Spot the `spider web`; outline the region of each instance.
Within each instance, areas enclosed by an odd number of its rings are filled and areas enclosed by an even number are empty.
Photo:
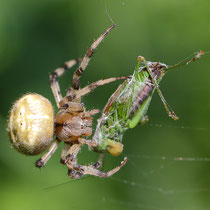
[[[125,167],[120,170],[117,174],[107,179],[101,179],[94,177],[87,176],[81,180],[76,181],[76,185],[82,184],[87,184],[90,180],[97,183],[100,190],[97,200],[102,209],[126,209],[171,210],[185,210],[198,209],[204,210],[209,209],[205,206],[208,202],[208,199],[204,199],[210,195],[210,184],[208,181],[208,173],[202,173],[209,171],[210,159],[210,155],[202,156],[194,152],[187,155],[180,151],[175,151],[175,154],[170,155],[166,150],[165,155],[154,155],[154,153],[150,151],[136,153],[129,149],[122,155],[128,157],[129,160]],[[186,133],[201,134],[205,133],[209,130],[203,127],[177,126],[151,123],[143,126],[153,130],[160,129],[164,130],[167,128],[177,131],[183,131]],[[100,187],[104,185],[114,185],[117,190],[122,190],[122,193],[110,194],[109,190]],[[59,184],[59,186],[53,186],[48,188],[47,191],[52,190],[57,190],[60,185],[62,189],[64,184],[72,184],[75,180],[68,182]],[[107,165],[112,158],[109,160],[105,159],[105,166]],[[199,203],[199,198],[203,198],[204,196],[203,203]],[[129,145],[128,140],[125,144],[125,148]]]
[[[208,203],[205,199],[203,199],[204,203],[198,204],[197,200],[193,201],[194,198],[209,196],[210,194],[210,186],[208,180],[206,183],[206,174],[202,172],[209,171],[210,160],[210,156],[203,157],[194,153],[183,156],[182,152],[176,151],[176,155],[157,155],[129,153],[125,154],[129,159],[128,164],[129,170],[132,175],[124,178],[120,178],[116,176],[110,178],[111,181],[125,187],[131,194],[128,199],[114,199],[109,196],[102,197],[100,201],[104,204],[113,206],[122,209],[158,209],[168,210],[201,209],[207,209],[205,205],[202,208],[202,205]],[[184,130],[184,132],[192,132],[194,133],[199,132],[203,133],[208,131],[208,129],[202,127],[178,126],[158,124],[152,124],[144,125],[151,128],[167,128]]]

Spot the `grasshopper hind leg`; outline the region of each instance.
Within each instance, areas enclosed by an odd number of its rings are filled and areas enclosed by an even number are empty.
[[[142,61],[141,60],[144,62],[144,63],[148,73],[149,73],[150,76],[155,87],[156,88],[159,95],[162,101],[167,113],[168,113],[169,117],[170,117],[175,120],[178,120],[179,118],[176,114],[170,107],[163,95],[159,87],[159,86],[153,76],[152,72],[147,64],[147,63],[144,57],[140,56],[139,55],[138,60]]]

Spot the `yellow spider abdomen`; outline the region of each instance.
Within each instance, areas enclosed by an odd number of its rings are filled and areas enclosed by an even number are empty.
[[[42,96],[38,94],[30,93],[32,94],[27,94],[23,96],[18,100],[14,104],[10,112],[8,123],[8,128],[7,128],[11,142],[14,148],[18,151],[27,155],[36,155],[42,153],[49,146],[53,139],[54,129],[54,113],[53,108],[49,100]]]

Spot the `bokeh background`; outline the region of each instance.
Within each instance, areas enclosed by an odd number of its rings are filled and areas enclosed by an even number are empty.
[[[59,164],[61,147],[43,169],[34,168],[34,163],[39,157],[28,157],[20,154],[11,148],[6,130],[7,116],[12,103],[23,94],[29,92],[35,92],[41,94],[50,99],[55,106],[48,79],[49,73],[69,59],[83,56],[93,40],[103,32],[112,23],[106,13],[106,8],[117,26],[106,38],[97,50],[81,80],[82,86],[102,78],[132,74],[136,64],[137,55],[144,55],[147,60],[163,62],[167,64],[174,64],[200,50],[210,51],[210,2],[205,0],[178,0],[174,1],[162,0],[114,0],[90,0],[86,1],[78,0],[40,0],[32,1],[0,0],[0,138],[1,142],[0,151],[0,209],[4,210],[63,209],[123,209],[170,210],[205,210],[210,208],[210,140],[209,136],[210,116],[210,56],[207,55],[197,62],[172,71],[166,75],[161,84],[161,88],[168,102],[181,119],[175,122],[168,117],[157,93],[155,93],[148,114],[151,120],[147,125],[129,130],[124,137],[124,154],[118,158],[114,158],[107,155],[104,164],[104,170],[108,170],[118,165],[123,156],[128,156],[129,160],[126,166],[111,178],[105,180],[95,177],[90,177],[77,181],[71,182],[65,166]],[[102,109],[111,94],[120,82],[99,88],[83,99],[88,109],[97,108]],[[96,160],[97,154],[84,148],[79,157],[81,163],[87,163]],[[71,84],[73,68],[59,80],[63,91]]]

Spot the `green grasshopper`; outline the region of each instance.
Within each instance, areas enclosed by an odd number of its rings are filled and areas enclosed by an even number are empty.
[[[130,128],[133,128],[137,125],[146,123],[148,120],[147,112],[154,92],[156,89],[158,93],[168,114],[172,119],[177,120],[178,118],[174,111],[170,107],[164,97],[159,87],[159,84],[166,72],[173,69],[190,63],[199,59],[203,54],[204,56],[204,51],[200,51],[191,58],[183,61],[173,66],[169,67],[165,64],[158,62],[152,62],[146,61],[144,57],[139,56],[136,68],[132,76],[123,82],[112,95],[108,101],[104,109],[101,117],[98,122],[94,135],[93,140],[97,142],[98,147],[93,149],[103,153],[107,151],[113,156],[117,156],[121,154],[123,150],[122,138],[126,130]]]

